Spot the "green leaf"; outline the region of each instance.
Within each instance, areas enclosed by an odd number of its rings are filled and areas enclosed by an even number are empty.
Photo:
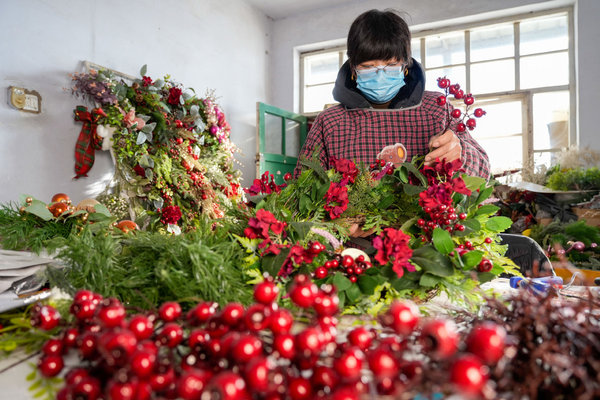
[[[479,204],[485,200],[491,195],[493,191],[493,187],[487,187],[487,188],[480,190],[480,192],[477,198],[476,203],[477,204]]]
[[[312,209],[313,203],[311,199],[308,195],[304,194],[303,193],[300,197],[299,204],[299,210],[301,214],[306,214]]]
[[[409,179],[408,169],[404,166],[400,166],[402,167],[398,168],[398,176],[402,183],[407,183]]]
[[[453,250],[454,246],[451,236],[449,232],[441,228],[438,227],[434,229],[433,234],[432,240],[435,247],[440,253],[444,254],[448,254]]]
[[[481,273],[478,273],[478,279],[480,283],[484,283],[492,280],[496,278],[496,277],[497,276],[490,272],[485,272]]]
[[[333,278],[333,283],[337,288],[338,292],[341,292],[346,290],[353,286],[352,282],[349,279],[339,272],[336,272]]]
[[[440,283],[441,279],[437,276],[433,275],[429,273],[426,273],[421,276],[421,278],[419,282],[420,286],[427,287],[433,287]]]
[[[430,245],[426,245],[413,251],[411,261],[418,265],[426,272],[443,277],[447,277],[454,274],[454,268],[449,258],[443,255]]]
[[[107,207],[102,204],[95,204],[94,207],[95,212],[110,217],[112,216],[110,212]]]
[[[46,204],[39,200],[33,199],[30,205],[25,208],[26,212],[30,213],[37,216],[45,221],[48,221],[54,219],[54,217],[47,207]]]
[[[358,285],[352,284],[345,292],[347,297],[349,301],[349,303],[354,303],[361,298],[362,294],[360,289],[359,289]]]
[[[77,210],[70,214],[67,218],[71,218],[76,217],[83,214],[85,214],[88,212],[85,210]]]
[[[378,285],[378,284],[377,280],[373,277],[368,275],[364,275],[364,274],[359,276],[357,282],[361,292],[366,295],[371,295],[374,293],[375,289]]]
[[[502,232],[504,231],[512,225],[512,221],[510,218],[502,216],[498,216],[496,217],[490,218],[486,223],[486,225],[485,225],[487,229],[496,232]]]
[[[378,209],[383,210],[384,210],[390,207],[396,200],[395,196],[393,195],[387,195],[383,197],[382,197],[380,201],[378,202],[377,207]]]
[[[328,182],[324,182],[319,185],[318,184],[316,195],[316,200],[319,201],[324,198],[325,195],[329,189],[330,185],[330,183]]]
[[[410,196],[415,196],[425,190],[425,187],[421,186],[417,186],[409,184],[404,184],[403,187],[404,192]]]
[[[497,206],[490,204],[486,204],[477,209],[475,215],[479,216],[480,215],[484,215],[486,216],[495,214],[500,208]]]
[[[30,391],[34,391],[38,389],[41,385],[42,384],[42,380],[40,379],[38,379],[30,385],[28,390]]]
[[[465,175],[462,176],[466,187],[472,191],[475,191],[487,182],[484,178],[473,176],[469,176],[465,174]]]
[[[141,67],[140,72],[140,76],[142,76],[142,77],[146,75],[147,71],[147,65],[145,64]]]
[[[466,253],[461,257],[462,260],[465,268],[472,268],[480,263],[483,257],[483,252],[479,250],[474,250]]]
[[[275,256],[271,255],[263,257],[262,260],[262,268],[263,272],[267,272],[270,276],[275,277],[277,276],[279,272],[289,253],[290,249],[283,249],[279,254]]]
[[[413,163],[407,162],[405,162],[401,164],[404,168],[405,166],[409,172],[412,172],[415,177],[417,177],[423,186],[427,186],[427,180],[423,174],[419,171]]]
[[[301,239],[305,238],[308,233],[309,233],[311,228],[314,224],[311,222],[305,221],[302,221],[298,222],[290,222],[289,225],[290,229],[291,229],[298,233],[299,237],[299,239]]]
[[[37,372],[36,368],[35,370],[34,368],[26,377],[26,381],[32,381],[36,378]]]
[[[398,278],[392,281],[391,285],[394,290],[400,291],[405,290],[414,289],[418,288],[417,281],[409,279],[407,274],[405,274],[402,278]],[[412,272],[414,273],[410,273],[410,275],[417,274],[416,272]]]
[[[471,233],[472,232],[481,230],[481,225],[479,221],[475,219],[468,219],[463,222],[463,224],[466,229],[462,232],[466,232]]]
[[[303,165],[314,171],[323,181],[324,182],[330,182],[330,180],[327,174],[327,173],[321,164],[317,161],[315,161],[311,159],[301,159],[300,161],[302,165]]]

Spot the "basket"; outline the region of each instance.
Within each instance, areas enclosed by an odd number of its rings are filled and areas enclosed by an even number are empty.
[[[579,220],[585,220],[588,225],[596,226],[600,226],[600,210],[596,209],[592,209],[579,207],[573,207],[572,210],[577,216]]]

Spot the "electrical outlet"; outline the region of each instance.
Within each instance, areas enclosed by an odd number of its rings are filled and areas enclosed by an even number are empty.
[[[41,98],[40,94],[36,91],[29,90],[22,88],[11,86],[8,89],[8,101],[11,106],[18,110],[27,112],[36,113],[41,113]]]

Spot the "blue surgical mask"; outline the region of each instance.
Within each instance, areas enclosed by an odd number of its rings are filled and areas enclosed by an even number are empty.
[[[357,87],[370,102],[379,104],[387,102],[394,98],[401,88],[405,85],[404,76],[404,70],[403,66],[389,66],[385,67],[376,67],[365,70],[357,70]]]

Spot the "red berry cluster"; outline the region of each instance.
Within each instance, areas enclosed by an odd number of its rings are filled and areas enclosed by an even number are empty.
[[[429,217],[429,221],[422,218],[417,220],[417,225],[429,236],[434,229],[438,227],[446,230],[451,233],[454,231],[465,231],[465,226],[459,222],[465,220],[467,216],[465,213],[456,214],[455,208],[444,204],[441,204],[435,207],[424,207],[423,210]],[[424,236],[423,239],[427,240]]]
[[[316,268],[314,272],[314,277],[318,279],[326,278],[330,273],[334,273],[336,271],[340,271],[346,275],[352,283],[357,282],[358,276],[362,275],[366,270],[372,268],[372,263],[366,260],[363,255],[359,255],[356,259],[349,255],[343,255],[337,254],[330,260],[326,261],[323,265]]]
[[[475,109],[472,114],[469,113],[469,109],[474,103],[474,97],[469,93],[467,94],[461,89],[459,84],[451,84],[450,80],[445,77],[441,77],[437,79],[438,87],[445,90],[445,94],[436,99],[438,105],[447,107],[451,117],[459,121],[456,126],[456,130],[459,132],[463,132],[467,129],[472,130],[476,127],[476,121],[472,116],[479,118],[486,114],[484,110],[480,108]],[[450,111],[447,99],[448,95],[453,95],[455,99],[460,100],[461,98],[466,106],[465,112],[455,108]]]

